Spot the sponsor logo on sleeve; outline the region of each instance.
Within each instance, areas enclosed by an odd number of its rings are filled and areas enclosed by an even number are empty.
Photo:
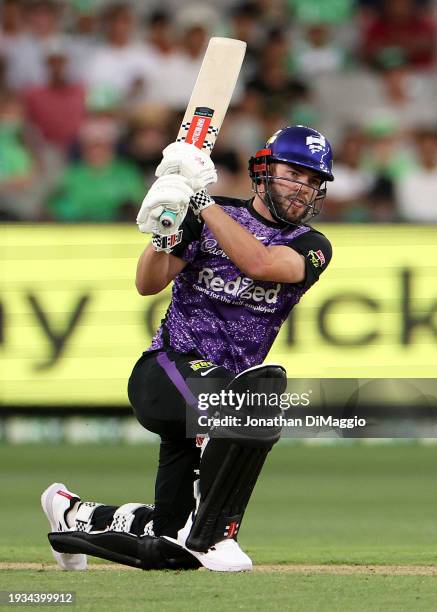
[[[196,371],[203,368],[210,368],[215,365],[213,362],[206,360],[195,360],[189,362],[190,368],[194,371]]]
[[[308,251],[308,256],[313,266],[316,268],[322,267],[326,262],[326,261],[325,257],[323,253],[320,249],[316,251],[312,250]]]

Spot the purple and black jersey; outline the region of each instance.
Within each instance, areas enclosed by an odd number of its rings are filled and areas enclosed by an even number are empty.
[[[223,251],[207,225],[197,219],[190,210],[181,227],[183,231],[183,241],[171,252],[189,263],[176,277],[173,284],[172,299],[164,319],[150,346],[149,350],[171,347],[180,353],[197,352],[199,356],[238,373],[249,367],[262,363],[270,349],[284,321],[305,292],[315,283],[330,261],[332,253],[331,244],[324,235],[308,226],[284,228],[263,218],[252,206],[252,202],[230,198],[214,197],[215,202],[223,207],[226,213],[246,229],[266,246],[281,245],[289,246],[304,256],[306,263],[306,275],[303,282],[296,284],[254,280],[245,276]]]

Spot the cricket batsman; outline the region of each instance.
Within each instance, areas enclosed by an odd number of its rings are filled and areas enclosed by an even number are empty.
[[[119,507],[83,501],[59,482],[51,485],[42,493],[42,506],[50,524],[49,540],[55,557],[62,569],[86,569],[87,554],[143,569],[204,567],[216,571],[251,571],[253,562],[238,544],[237,536],[248,502],[269,452],[280,436],[280,426],[252,426],[240,429],[231,417],[275,416],[280,408],[252,405],[249,400],[237,410],[225,401],[212,412],[220,417],[218,426],[213,426],[200,448],[186,426],[199,412],[197,382],[206,382],[211,390],[237,391],[243,389],[281,393],[286,389],[286,371],[279,365],[262,364],[289,313],[327,267],[333,254],[329,240],[307,223],[321,211],[328,182],[333,180],[331,146],[324,136],[312,128],[296,124],[277,131],[249,161],[249,172],[255,196],[248,200],[209,196],[207,187],[218,179],[212,159],[193,145],[177,141],[166,148],[156,172],[157,178],[144,199],[136,221],[141,232],[152,234],[152,241],[139,258],[135,283],[140,295],[157,294],[173,282],[172,299],[165,316],[150,345],[133,368],[128,387],[129,398],[140,425],[160,436],[159,464],[156,479],[154,504],[127,503]]]

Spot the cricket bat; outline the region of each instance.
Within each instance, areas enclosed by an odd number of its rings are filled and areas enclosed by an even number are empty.
[[[222,37],[212,37],[206,50],[201,67],[178,133],[176,141],[190,143],[210,154],[215,144],[233,94],[246,50],[246,43],[239,40]],[[163,226],[168,228],[174,223],[175,215],[170,211],[164,211],[159,219]]]

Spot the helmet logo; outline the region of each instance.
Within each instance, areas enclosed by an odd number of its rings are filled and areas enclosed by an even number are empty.
[[[279,130],[277,130],[267,141],[266,145],[270,145],[274,143],[278,136],[283,130],[281,129]]]
[[[324,151],[326,147],[326,142],[325,138],[321,135],[317,136],[311,135],[306,137],[306,144],[309,148],[311,152],[313,154],[317,152]]]

